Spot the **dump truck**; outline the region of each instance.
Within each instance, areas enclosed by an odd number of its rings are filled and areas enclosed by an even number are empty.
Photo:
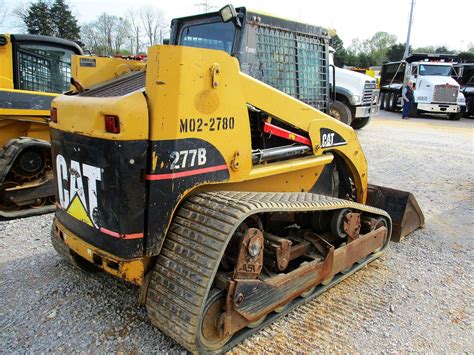
[[[255,22],[255,17],[264,15],[226,5],[205,29],[216,36],[208,45],[220,45],[219,50],[181,45],[160,45],[149,48],[146,67],[119,77],[59,96],[53,101],[51,127],[53,164],[56,180],[57,208],[51,232],[51,240],[55,250],[74,266],[86,270],[99,269],[139,287],[139,302],[146,307],[150,321],[163,332],[192,352],[222,352],[336,284],[380,256],[391,239],[399,239],[424,224],[424,217],[411,193],[368,184],[367,161],[353,129],[311,106],[243,72],[239,61],[230,50],[245,37],[247,30],[260,31],[270,38],[277,32]],[[197,30],[182,27],[178,38],[195,38]],[[280,42],[269,38],[268,45]]]
[[[71,55],[82,54],[81,48],[74,42],[52,37],[33,35],[18,35],[0,34],[0,205],[0,217],[17,217],[54,211],[54,186],[50,148],[49,119],[51,102],[60,93],[69,90],[71,73]]]
[[[410,117],[416,117],[424,113],[447,114],[450,119],[455,120],[460,119],[465,108],[465,100],[464,96],[460,91],[460,86],[452,77],[454,73],[453,65],[457,59],[456,55],[446,54],[432,54],[414,53],[407,57],[404,61],[383,63],[382,68],[380,86],[380,108],[389,111],[397,111],[403,106],[402,97],[402,88],[409,81],[413,82],[414,86],[414,101],[411,106]]]
[[[474,63],[459,63],[454,65],[455,73],[455,78],[460,85],[460,92],[464,95],[465,101],[465,108],[462,113],[464,117],[470,117],[474,116]]]

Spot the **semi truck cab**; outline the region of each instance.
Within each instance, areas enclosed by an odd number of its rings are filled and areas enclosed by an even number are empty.
[[[411,108],[410,116],[415,117],[422,113],[440,113],[447,114],[450,119],[460,119],[465,109],[465,98],[460,90],[460,86],[452,77],[454,74],[453,64],[456,59],[454,55],[434,54],[412,54],[404,61],[398,62],[384,63],[382,67],[381,86],[381,107],[388,111],[394,111],[402,107],[403,103],[402,98],[402,87],[409,81],[414,82],[414,103]]]
[[[441,113],[456,114],[462,111],[462,106],[465,106],[464,96],[460,91],[460,85],[451,77],[453,73],[453,67],[452,63],[434,62],[414,62],[407,66],[408,76],[409,80],[413,82],[415,86],[415,102],[419,111],[424,112],[436,112]]]
[[[338,67],[334,65],[334,50],[330,47],[330,64],[333,69],[330,73],[331,90],[335,92],[335,101],[340,105],[344,105],[350,114],[349,122],[353,128],[358,129],[367,125],[371,117],[379,112],[378,100],[379,96],[379,92],[375,78],[367,75]],[[335,78],[335,86],[334,83],[334,76]]]

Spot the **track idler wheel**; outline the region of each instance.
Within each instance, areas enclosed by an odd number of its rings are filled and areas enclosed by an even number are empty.
[[[32,148],[23,150],[16,159],[12,167],[13,173],[18,177],[24,180],[30,180],[35,178],[42,174],[47,164],[47,158],[43,150]]]
[[[17,183],[12,181],[8,181],[3,183],[0,187],[0,210],[9,212],[16,211],[20,209],[20,206],[10,200],[9,201],[6,197],[6,189],[13,188],[18,186],[21,185]]]
[[[304,292],[300,294],[301,297],[306,298],[310,296],[314,291],[316,287],[316,286],[313,287]]]
[[[253,322],[248,324],[247,327],[251,329],[255,328],[262,324],[266,317],[266,315],[263,316],[257,320]]]
[[[30,207],[33,208],[40,208],[45,206],[46,204],[46,198],[38,198],[34,203],[30,204]]]
[[[376,224],[375,222],[374,230],[379,229],[377,228],[383,227],[388,228],[388,224],[386,219],[382,217],[380,217],[379,219],[378,217]],[[386,244],[386,240],[384,240],[383,246],[374,250],[374,253],[378,253],[382,250],[384,245]]]
[[[287,303],[273,310],[277,313],[281,313],[287,309],[289,304],[290,303]]]
[[[344,230],[344,221],[346,214],[351,212],[351,210],[349,209],[342,209],[334,212],[334,213],[331,220],[331,230],[332,234],[333,234],[339,238],[343,239],[347,238],[347,234]]]
[[[329,285],[332,281],[334,277],[334,275],[332,275],[327,278],[328,279],[323,280],[321,284],[325,286]]]
[[[223,335],[223,320],[225,300],[225,296],[224,292],[218,289],[212,289],[209,294],[205,307],[201,321],[199,335],[199,341],[205,349],[212,350],[216,350],[221,348],[228,342],[232,335],[226,336]]]

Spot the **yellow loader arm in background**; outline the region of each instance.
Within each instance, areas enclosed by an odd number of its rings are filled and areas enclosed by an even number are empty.
[[[125,59],[121,58],[105,57],[81,55],[76,55],[72,57],[71,70],[72,78],[77,81],[86,88],[90,88],[96,85],[116,78],[128,73],[142,70],[146,66],[146,62],[142,60]]]

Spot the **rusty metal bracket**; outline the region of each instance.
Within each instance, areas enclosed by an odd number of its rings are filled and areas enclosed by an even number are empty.
[[[272,259],[271,262],[275,270],[281,271],[285,270],[290,260],[290,252],[292,244],[291,240],[279,237],[269,233],[264,233],[265,241],[267,249],[271,250],[271,255],[267,256]]]
[[[246,232],[242,240],[239,251],[233,276],[233,279],[255,279],[259,276],[263,266],[263,260],[264,240],[262,232],[256,228],[249,228]]]
[[[308,231],[303,234],[304,239],[312,244],[320,254],[326,257],[333,246],[321,236],[313,232]]]
[[[239,303],[234,302],[233,307],[234,313],[238,314],[249,322],[256,320],[275,309],[287,303],[309,288],[315,286],[325,280],[332,271],[333,267],[334,247],[331,247],[326,258],[322,261],[312,261],[286,274],[276,276],[264,281],[258,280],[235,280],[234,299],[239,296]],[[233,329],[238,328],[238,324],[234,321]]]
[[[360,231],[361,227],[361,217],[360,213],[346,213],[344,217],[344,221],[343,226],[344,232],[346,233],[350,240],[354,240],[358,238],[359,236]]]
[[[231,166],[232,170],[237,171],[240,167],[239,156],[240,158],[240,153],[239,151],[235,151],[235,152],[232,159],[230,163],[230,168]]]

